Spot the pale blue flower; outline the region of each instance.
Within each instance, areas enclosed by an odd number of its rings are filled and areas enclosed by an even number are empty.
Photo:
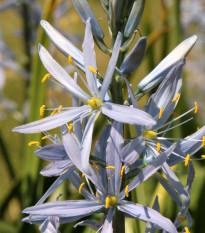
[[[95,213],[104,212],[105,214],[105,219],[102,225],[102,232],[112,232],[112,219],[115,213],[116,208],[127,216],[149,222],[162,229],[168,232],[175,233],[178,231],[170,220],[164,217],[158,212],[150,208],[124,200],[125,196],[128,196],[130,191],[146,180],[156,172],[163,164],[174,149],[175,146],[172,146],[162,153],[154,160],[144,168],[140,172],[122,191],[121,188],[122,177],[124,176],[123,167],[120,157],[123,141],[123,128],[121,123],[114,122],[111,128],[108,125],[104,130],[96,146],[95,157],[106,160],[106,168],[99,166],[95,167],[89,166],[90,171],[88,176],[86,175],[92,182],[95,188],[97,195],[94,195],[94,190],[90,189],[90,196],[87,195],[86,200],[66,201],[58,201],[50,203],[42,204],[27,208],[22,212],[30,214],[30,217],[23,220],[35,223],[44,221],[49,216],[58,216],[61,223],[70,222]],[[63,128],[63,142],[66,152],[69,154],[72,161],[79,170],[84,173],[80,158],[80,150],[78,145],[73,137],[64,126]],[[83,182],[77,186],[80,193],[84,190],[87,190]]]
[[[73,95],[85,102],[86,104],[80,107],[61,108],[62,112],[35,122],[29,123],[25,125],[14,128],[13,131],[23,133],[35,133],[40,131],[44,131],[55,128],[75,119],[82,119],[90,115],[82,140],[82,159],[84,168],[88,167],[89,161],[89,157],[92,139],[92,135],[94,124],[100,113],[115,120],[125,123],[149,126],[155,124],[155,122],[150,115],[141,110],[126,106],[116,104],[104,101],[105,96],[109,86],[113,73],[115,69],[122,40],[121,32],[119,32],[114,46],[113,51],[102,85],[98,88],[96,73],[91,71],[90,67],[96,71],[97,70],[93,38],[91,29],[90,18],[86,22],[85,39],[84,37],[83,47],[84,69],[86,74],[87,84],[86,84],[90,94],[88,94],[80,88],[68,74],[50,55],[43,46],[39,45],[39,55],[45,67],[53,77],[60,83]],[[59,43],[62,42],[60,38]]]

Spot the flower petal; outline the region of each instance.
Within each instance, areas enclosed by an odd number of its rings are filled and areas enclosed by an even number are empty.
[[[135,218],[142,220],[146,222],[150,222],[157,226],[157,227],[162,229],[170,233],[177,233],[177,231],[174,225],[169,219],[162,216],[161,214],[154,210],[150,208],[140,205],[139,204],[126,201],[121,201],[120,205],[117,207],[119,210]]]
[[[54,216],[50,217],[50,216],[40,225],[39,229],[41,233],[60,233],[60,231],[58,229],[60,224],[59,219],[58,217]]]
[[[49,53],[43,46],[39,44],[39,48],[38,46],[39,51],[39,55],[42,62],[44,66],[53,77],[64,86],[65,86],[68,91],[72,94],[77,96],[78,97],[82,100],[86,101],[91,98],[91,97],[80,88],[70,76],[52,57]]]
[[[108,213],[103,225],[102,232],[103,233],[112,233],[113,231],[112,223],[112,219],[115,213],[114,208],[109,208]]]
[[[143,79],[141,81],[138,85],[138,88],[143,92],[147,92],[150,90],[160,82],[162,81],[162,80],[168,73],[175,63],[182,59],[183,57],[187,55],[194,45],[197,39],[197,36],[195,35],[192,36],[182,42],[170,53],[158,64],[156,68]]]
[[[81,51],[75,46],[66,38],[60,33],[51,25],[46,21],[45,20],[41,20],[40,22],[45,31],[49,38],[60,51],[67,57],[69,57],[70,54],[73,60],[74,60],[76,64],[80,69],[84,71],[84,64],[83,55]]]
[[[96,74],[95,74],[89,69],[89,65],[97,71],[96,61],[96,57],[94,47],[93,35],[92,34],[90,18],[86,21],[85,35],[82,47],[83,49],[83,53],[85,68],[86,77],[90,93],[91,93],[93,97],[99,98],[99,96],[97,86],[97,81]]]
[[[100,92],[101,99],[105,99],[104,98],[109,86],[114,72],[118,58],[119,53],[121,44],[122,42],[122,35],[119,31],[113,48],[113,49],[111,57],[106,71],[102,85]]]
[[[88,105],[80,107],[74,108],[70,108],[70,109],[63,112],[58,113],[51,116],[49,116],[40,120],[36,121],[20,126],[16,127],[12,130],[13,132],[26,133],[36,133],[42,131],[46,131],[51,129],[56,128],[82,115],[82,114],[89,113],[91,109]]]
[[[101,109],[103,114],[117,121],[124,123],[140,125],[149,126],[153,125],[156,123],[154,119],[148,114],[145,112],[141,110],[126,106],[112,103],[104,103]]]

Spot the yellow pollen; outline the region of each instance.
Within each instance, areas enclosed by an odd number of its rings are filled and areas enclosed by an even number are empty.
[[[98,173],[99,171],[99,167],[95,164],[97,163],[93,163],[94,166],[97,171]]]
[[[189,229],[186,227],[184,228],[186,233],[190,233]]]
[[[110,196],[110,203],[109,204],[114,207],[115,206],[116,206],[118,200],[117,197],[113,196]]]
[[[98,197],[98,193],[96,191],[95,195],[97,199]]]
[[[68,60],[71,65],[74,65],[74,63],[72,59],[72,57],[73,56],[69,55]]]
[[[51,116],[57,113],[59,111],[57,109],[53,111],[50,115]]]
[[[185,166],[188,166],[190,159],[190,155],[188,153],[185,159]]]
[[[110,177],[108,177],[108,180],[110,180]]]
[[[108,209],[109,207],[110,202],[110,198],[107,196],[105,200],[105,208]]]
[[[203,139],[202,146],[203,147],[205,147],[205,136],[203,136],[203,137],[202,141]]]
[[[173,115],[176,117],[180,116],[179,115],[177,112],[173,111],[172,114]]]
[[[174,103],[177,101],[180,95],[178,92],[172,101]]]
[[[81,176],[82,178],[86,176],[85,175],[83,172]]]
[[[195,100],[195,109],[194,113],[196,114],[197,113],[199,108],[198,109],[198,104]]]
[[[43,83],[51,76],[48,72],[43,78],[41,82]]]
[[[79,194],[81,194],[82,189],[85,184],[84,182],[80,185],[79,190]]]
[[[43,104],[40,108],[40,116],[43,116],[44,114],[44,113],[46,106],[44,105]]]
[[[157,150],[159,153],[161,149],[161,145],[159,141],[157,141]]]
[[[113,166],[107,166],[106,169],[115,169],[115,167]]]
[[[197,132],[200,128],[201,127],[197,127]]]
[[[144,137],[152,140],[153,139],[156,137],[156,132],[152,131],[146,131],[144,132],[143,132],[142,136]]]
[[[124,172],[125,166],[123,165],[121,169],[120,176],[122,178]]]
[[[159,117],[157,118],[161,119],[162,115],[163,107],[160,107]]]
[[[60,109],[64,106],[60,105],[59,105],[58,109],[59,107],[58,112],[59,113],[62,111]]]
[[[182,222],[184,221],[184,217],[183,216],[179,216],[176,218]]]
[[[125,193],[126,197],[129,197],[128,186],[128,184],[125,189]]]
[[[201,158],[205,159],[205,155],[201,155]]]
[[[92,73],[97,74],[97,72],[92,66],[88,66],[88,67]]]
[[[35,145],[39,146],[41,144],[37,141],[32,141],[28,143],[28,146],[32,146]]]
[[[73,124],[71,122],[68,126],[69,133],[71,134],[73,131]]]
[[[50,136],[51,135],[47,135],[43,137],[40,139],[44,140],[49,138]]]
[[[97,200],[97,204],[99,204],[99,200]]]
[[[129,165],[131,166],[132,164],[130,161]]]
[[[97,109],[101,106],[98,106],[102,104],[102,102],[101,101],[93,97],[93,98],[88,100],[88,103],[92,108]]]

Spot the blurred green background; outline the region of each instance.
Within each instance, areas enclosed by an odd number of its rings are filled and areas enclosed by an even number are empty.
[[[0,185],[0,233],[11,233],[38,232],[38,226],[32,226],[21,222],[22,216],[21,212],[24,208],[35,204],[55,179],[42,177],[38,172],[47,164],[36,157],[33,152],[38,148],[26,146],[30,140],[40,140],[41,135],[24,135],[10,132],[14,127],[40,118],[39,109],[43,103],[52,108],[61,104],[66,107],[71,104],[71,96],[58,87],[50,83],[41,84],[41,79],[46,73],[37,53],[38,42],[47,47],[58,62],[66,67],[69,72],[73,72],[66,59],[49,41],[39,24],[39,19],[46,19],[66,36],[77,46],[81,49],[84,31],[84,25],[73,8],[71,0],[13,1],[0,0]],[[145,58],[139,69],[131,75],[131,81],[135,90],[138,82],[144,77],[179,43],[187,37],[195,34],[199,36],[198,41],[188,56],[184,72],[184,83],[182,95],[176,111],[181,113],[194,106],[194,100],[198,101],[200,111],[191,123],[174,131],[175,136],[184,137],[196,131],[197,126],[201,127],[204,123],[205,117],[205,108],[203,103],[205,98],[205,87],[204,83],[205,73],[205,4],[203,0],[168,0],[147,0],[144,13],[139,28],[141,34],[148,37],[148,46]],[[196,172],[196,177],[193,185],[190,209],[193,219],[193,225],[189,232],[204,233],[205,195],[205,161],[194,161]],[[133,193],[140,204],[151,206],[153,202],[153,193],[158,195],[162,214],[174,220],[178,210],[174,203],[153,177],[141,185]],[[106,17],[97,0],[88,0],[106,35],[106,43],[110,46]],[[67,180],[48,200],[54,200],[59,193],[63,193],[61,200],[80,198]],[[105,73],[109,57],[96,48],[98,68],[101,74]],[[145,223],[127,220],[126,224],[127,232],[143,232]],[[73,223],[60,227],[61,232],[90,232],[90,229],[79,228],[73,229]],[[185,186],[187,176],[177,173]],[[183,163],[174,169],[186,172]],[[144,105],[149,96],[145,96],[140,102],[140,106]],[[200,157],[205,151],[201,150],[195,157]],[[42,141],[41,145],[45,145],[48,141]],[[99,130],[95,129],[96,138]],[[97,220],[100,216],[94,216]]]

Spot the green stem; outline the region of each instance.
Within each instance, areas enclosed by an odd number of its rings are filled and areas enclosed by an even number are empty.
[[[113,233],[125,233],[125,218],[124,213],[121,212],[116,209],[116,212],[113,218],[113,224],[112,222],[113,229]]]

